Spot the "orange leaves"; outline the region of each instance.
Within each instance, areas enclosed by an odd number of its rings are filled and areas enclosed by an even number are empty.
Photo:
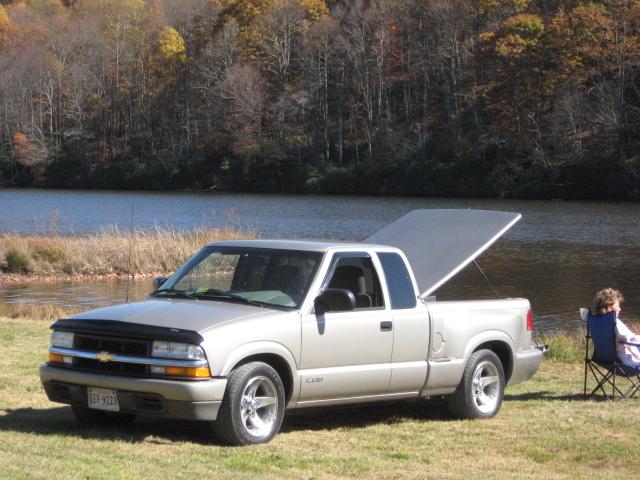
[[[17,131],[12,134],[12,143],[14,152],[17,157],[19,157],[27,151],[29,142],[27,136],[21,132]]]
[[[12,27],[11,21],[4,7],[0,4],[0,46],[7,46],[10,40],[10,34]]]
[[[307,13],[309,19],[315,21],[328,14],[329,10],[324,0],[299,0],[299,3],[303,6]]]
[[[568,14],[561,10],[553,19],[549,28],[549,45],[554,51],[567,72],[575,72],[579,70],[581,74],[590,74],[593,67],[597,65],[602,65],[608,55],[616,55],[612,48],[616,31],[615,24],[602,5],[589,4],[579,6],[571,10]]]
[[[503,24],[501,30],[501,36],[495,43],[496,52],[501,56],[507,58],[516,57],[520,57],[529,50],[538,46],[541,38],[544,32],[544,23],[538,15],[522,14],[508,18]]]
[[[26,0],[26,4],[30,7],[31,11],[42,17],[48,17],[57,15],[63,12],[65,8],[61,0]]]
[[[477,0],[477,7],[481,14],[486,14],[501,10],[505,10],[518,13],[522,12],[529,6],[530,0]]]
[[[12,147],[16,159],[21,165],[32,167],[40,165],[45,159],[47,155],[47,149],[35,142],[30,141],[27,135],[19,131],[15,131],[12,135]]]
[[[241,27],[245,45],[245,52],[250,56],[254,56],[260,44],[266,41],[276,42],[281,41],[273,38],[276,24],[280,23],[282,28],[290,30],[294,33],[300,32],[308,26],[308,22],[318,21],[329,13],[325,0],[232,0],[230,4],[233,15]],[[265,36],[271,36],[271,39],[265,39]]]

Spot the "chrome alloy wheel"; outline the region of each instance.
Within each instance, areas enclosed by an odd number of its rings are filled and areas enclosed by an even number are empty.
[[[484,361],[478,364],[473,374],[472,387],[472,394],[473,402],[480,412],[485,413],[490,413],[497,409],[500,400],[501,384],[500,374],[495,364],[489,361]]]
[[[266,377],[262,376],[257,376],[249,380],[242,393],[240,408],[240,414],[243,426],[250,435],[257,438],[263,437],[269,435],[273,430],[277,417],[278,409],[276,388],[272,381]]]

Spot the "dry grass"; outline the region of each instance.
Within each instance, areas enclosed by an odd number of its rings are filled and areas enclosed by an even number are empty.
[[[531,381],[507,389],[504,404],[497,417],[488,421],[460,421],[451,419],[440,402],[406,402],[312,411],[286,416],[282,431],[271,443],[254,447],[233,448],[218,446],[211,438],[206,424],[162,419],[140,419],[127,428],[81,428],[75,424],[69,408],[48,402],[39,384],[37,368],[45,359],[49,330],[44,322],[0,319],[0,437],[0,478],[141,479],[158,476],[165,478],[286,478],[465,479],[469,478],[558,479],[638,479],[637,444],[637,420],[640,416],[640,398],[618,403],[581,400],[582,363],[545,362]]]
[[[204,245],[213,241],[242,238],[256,238],[255,232],[242,232],[227,226],[222,228],[190,231],[166,230],[157,229],[151,232],[135,231],[131,242],[129,233],[113,228],[99,233],[83,236],[53,235],[30,235],[0,234],[0,281],[16,276],[70,276],[93,275],[98,276],[125,275],[129,272],[140,275],[175,271],[183,262]]]
[[[62,307],[58,305],[52,304],[22,303],[10,304],[0,303],[0,318],[4,318],[13,320],[18,319],[51,322],[61,318],[65,318],[79,311],[68,307]]]

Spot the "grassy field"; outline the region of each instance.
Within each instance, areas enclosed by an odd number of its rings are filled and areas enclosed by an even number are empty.
[[[241,238],[256,238],[256,232],[242,232],[228,226],[222,228],[187,231],[171,230],[135,231],[132,239],[129,233],[112,228],[99,233],[80,236],[53,234],[43,235],[28,235],[0,234],[0,281],[17,276],[21,278],[57,276],[80,276],[85,275],[96,276],[125,275],[130,272],[139,275],[151,274],[175,271],[184,261],[206,244],[214,241]]]
[[[582,364],[548,359],[530,382],[507,389],[502,409],[494,419],[487,421],[460,421],[451,419],[440,401],[397,403],[314,411],[286,416],[282,431],[271,443],[254,447],[231,448],[217,445],[211,438],[207,426],[199,423],[158,419],[140,419],[125,429],[92,429],[76,426],[68,407],[48,402],[39,382],[37,368],[45,359],[49,335],[49,321],[3,317],[0,323],[0,478],[84,479],[229,478],[336,478],[352,477],[386,478],[520,478],[524,479],[597,478],[638,478],[640,471],[638,451],[640,398],[618,403],[582,401]]]

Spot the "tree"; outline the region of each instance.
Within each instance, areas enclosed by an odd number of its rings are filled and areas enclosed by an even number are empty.
[[[11,35],[12,24],[10,19],[5,8],[0,4],[0,47],[6,48],[9,44],[10,39]]]
[[[160,32],[158,40],[158,48],[162,59],[168,64],[174,66],[182,64],[187,61],[185,42],[178,32],[173,27],[166,26]]]

